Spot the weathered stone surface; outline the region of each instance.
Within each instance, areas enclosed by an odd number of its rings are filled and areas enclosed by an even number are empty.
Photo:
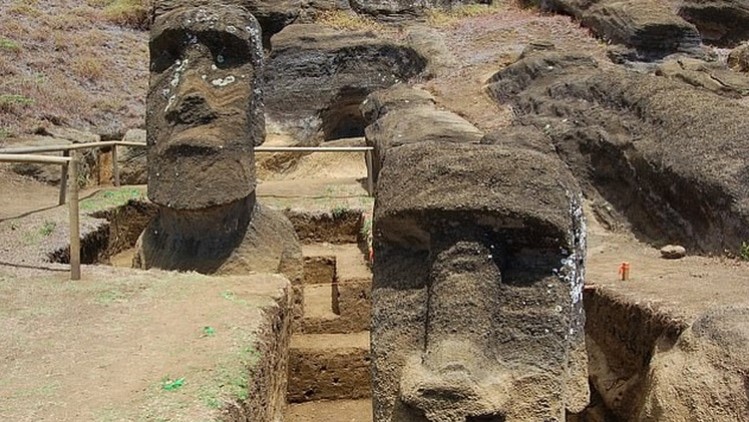
[[[372,351],[375,422],[541,420],[564,420],[565,410],[578,411],[588,403],[586,360],[583,329],[582,295],[585,236],[579,189],[571,174],[555,156],[526,149],[489,145],[424,142],[391,149],[380,176],[375,213]]]
[[[683,0],[678,13],[687,20],[696,25],[705,41],[720,45],[733,45],[739,42],[749,40],[749,1],[745,0]]]
[[[402,19],[422,15],[428,8],[443,7],[447,8],[464,4],[489,4],[492,0],[349,0],[352,7],[356,12],[374,16],[383,19]]]
[[[33,135],[19,139],[10,149],[28,147],[48,147],[61,146],[85,142],[75,142],[71,137],[73,137],[79,141],[95,142],[95,135],[76,131],[72,129],[62,129],[54,132],[60,134],[68,133],[70,136],[63,138],[49,136]],[[11,165],[12,171],[20,175],[27,176],[46,184],[59,185],[61,181],[61,166],[57,165],[30,163],[15,163]],[[79,186],[85,186],[96,183],[97,162],[95,149],[78,151],[79,169]],[[49,152],[40,154],[38,155],[61,156],[62,152]],[[46,130],[41,133],[52,134]],[[74,136],[78,133],[84,136]]]
[[[67,140],[74,144],[81,143],[92,143],[101,141],[101,136],[97,134],[85,131],[77,130],[77,129],[53,125],[48,127],[41,128],[36,134]]]
[[[391,111],[402,110],[419,106],[434,106],[436,103],[435,98],[427,91],[420,89],[415,89],[406,84],[397,84],[389,88],[376,91],[369,95],[361,104],[360,109],[365,122],[368,126]]]
[[[592,29],[600,37],[612,42],[625,45],[633,48],[645,56],[664,56],[671,53],[696,51],[701,43],[700,34],[694,26],[675,14],[667,3],[650,0],[635,0],[633,1],[608,1],[597,4],[586,11],[582,16],[582,24]]]
[[[686,250],[683,246],[675,245],[666,245],[660,249],[661,256],[666,259],[678,259],[682,258],[686,256]]]
[[[230,6],[177,8],[157,17],[152,27],[150,40],[151,62],[151,79],[148,97],[147,127],[148,133],[148,195],[154,203],[172,208],[189,210],[228,204],[247,197],[255,188],[254,147],[264,141],[265,130],[260,76],[262,72],[262,51],[259,26],[255,18],[244,9]]]
[[[334,139],[362,135],[363,125],[358,107],[370,92],[387,87],[416,75],[424,69],[425,60],[411,49],[378,37],[370,32],[340,32],[324,26],[313,24],[289,25],[272,38],[273,51],[268,59],[265,76],[267,107],[267,114],[274,125],[287,130],[310,143],[321,139]]]
[[[644,405],[635,420],[647,422],[704,421],[726,422],[733,421],[746,421],[748,417],[749,400],[746,375],[749,370],[749,305],[714,309],[704,314],[687,330],[683,333],[675,344],[657,348],[651,362],[651,369],[646,380]]]
[[[118,146],[118,163],[119,167],[121,184],[128,185],[142,185],[147,183],[147,152],[146,148],[140,147],[134,147]],[[146,131],[141,129],[132,129],[127,131],[122,141],[145,143],[147,138]]]
[[[278,32],[288,25],[294,22],[300,15],[302,8],[303,0],[221,0],[221,4],[225,6],[234,6],[241,7],[253,14],[260,24],[262,28],[264,44],[267,46],[272,35]],[[152,13],[154,18],[174,9],[189,7],[204,7],[217,4],[216,0],[159,0],[154,5]]]
[[[623,44],[636,50],[636,54],[642,59],[659,58],[677,52],[696,52],[700,44],[700,34],[695,27],[677,15],[668,4],[654,0],[617,1],[605,0],[548,0],[543,3],[544,8],[565,12],[578,18],[584,26],[588,27],[600,37],[615,43]]]
[[[447,43],[443,35],[435,29],[424,25],[415,25],[411,27],[406,39],[408,45],[427,60],[425,75],[427,77],[434,77],[441,76],[446,73],[447,69],[457,66],[457,60],[453,53],[447,47]]]
[[[731,98],[738,98],[749,95],[749,76],[735,72],[716,62],[706,62],[696,59],[683,58],[675,60],[668,60],[660,64],[657,69],[656,74],[685,82],[693,86],[703,88]]]
[[[667,241],[677,241],[691,250],[721,253],[726,249],[737,250],[742,241],[749,237],[749,149],[744,136],[749,130],[749,110],[729,99],[664,78],[609,67],[604,71],[586,54],[535,53],[496,74],[488,90],[496,99],[512,101],[521,121],[542,128],[580,181],[588,198],[609,202],[616,211],[623,215],[642,238],[661,245]]]
[[[407,144],[429,141],[441,141],[453,143],[479,143],[484,134],[472,124],[456,114],[445,110],[438,110],[435,106],[433,97],[424,91],[404,86],[395,87],[372,94],[362,106],[362,111],[367,120],[380,116],[365,128],[366,144],[375,147],[373,154],[374,160],[373,166],[375,182],[389,150]]]
[[[749,43],[745,43],[737,47],[731,51],[728,57],[728,65],[732,70],[740,72],[749,72]]]

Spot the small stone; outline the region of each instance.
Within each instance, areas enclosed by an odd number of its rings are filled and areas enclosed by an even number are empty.
[[[686,250],[683,246],[675,245],[667,245],[660,249],[661,254],[663,259],[680,259],[686,256]]]

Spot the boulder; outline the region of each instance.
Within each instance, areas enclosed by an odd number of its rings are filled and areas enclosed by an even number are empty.
[[[370,32],[342,32],[318,24],[295,24],[287,27],[271,39],[273,49],[267,61],[265,76],[267,114],[270,122],[309,143],[363,135],[364,126],[358,107],[369,93],[408,79],[420,73],[425,67],[425,60],[412,49],[392,41],[381,38]]]
[[[688,21],[696,25],[705,41],[714,44],[722,46],[729,46],[737,44],[743,41],[749,40],[749,0],[683,0],[678,13]]]
[[[727,63],[730,68],[735,71],[742,72],[749,72],[749,43],[745,43],[737,47],[730,52],[728,58]]]
[[[683,246],[675,245],[666,245],[660,249],[661,256],[665,259],[680,259],[686,256],[686,250]]]
[[[681,81],[696,87],[703,88],[728,97],[735,98],[739,98],[749,95],[749,76],[733,71],[727,68],[722,64],[715,62],[706,62],[701,60],[688,58],[682,58],[674,60],[666,60],[657,67],[656,74],[664,76]]]
[[[588,402],[587,365],[583,328],[582,296],[585,238],[579,187],[562,162],[554,155],[500,145],[456,144],[432,140],[391,149],[381,173],[374,214],[374,262],[372,328],[374,422],[541,420],[563,421],[566,411],[579,412]]]
[[[500,102],[511,101],[520,122],[541,128],[578,178],[588,197],[595,201],[608,201],[615,210],[625,217],[639,235],[657,245],[665,244],[664,240],[676,241],[694,251],[720,253],[726,249],[735,250],[749,237],[749,148],[744,137],[749,131],[749,109],[727,98],[665,78],[611,67],[601,70],[593,59],[583,54],[548,52],[539,52],[514,63],[494,76],[488,87],[489,93]]]

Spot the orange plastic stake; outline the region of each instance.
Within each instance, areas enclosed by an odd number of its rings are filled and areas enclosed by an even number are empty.
[[[622,263],[619,268],[619,274],[621,278],[622,281],[625,281],[629,279],[630,269],[630,264],[627,262],[622,262]]]

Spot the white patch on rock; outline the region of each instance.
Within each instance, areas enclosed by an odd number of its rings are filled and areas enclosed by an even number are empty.
[[[219,87],[223,87],[235,82],[236,80],[235,76],[230,75],[225,78],[221,78],[215,79],[211,82],[213,86]]]

